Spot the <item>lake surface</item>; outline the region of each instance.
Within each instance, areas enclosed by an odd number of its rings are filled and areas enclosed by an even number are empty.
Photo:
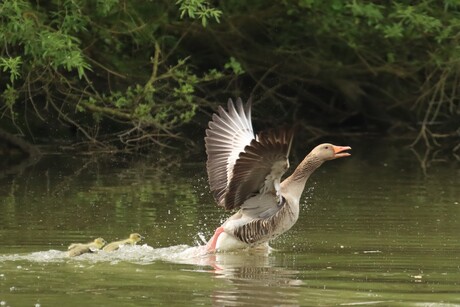
[[[47,154],[38,162],[19,173],[7,175],[0,179],[0,306],[157,306],[210,305],[223,306],[342,306],[365,305],[388,306],[460,306],[460,163],[452,158],[434,162],[424,171],[414,153],[397,142],[378,140],[355,140],[348,142],[338,144],[353,146],[353,155],[348,158],[327,162],[310,178],[303,196],[299,221],[289,232],[272,242],[270,252],[245,251],[218,255],[203,255],[200,246],[229,214],[216,206],[208,190],[204,158],[188,157],[180,161],[171,154],[166,157],[152,155],[150,159],[87,155]],[[126,237],[132,232],[140,232],[146,238],[140,244],[111,253],[103,252],[68,258],[65,251],[70,243],[91,241],[98,236],[110,241]],[[301,145],[296,143],[298,152],[290,161],[294,166],[303,156]]]

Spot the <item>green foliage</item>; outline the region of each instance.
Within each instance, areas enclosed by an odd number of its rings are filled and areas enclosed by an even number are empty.
[[[109,12],[115,11],[119,0],[97,0],[96,3],[96,10],[99,16],[105,17],[109,15],[111,13]]]
[[[6,58],[0,57],[0,69],[4,72],[8,72],[10,75],[10,83],[13,84],[15,80],[19,79],[20,75],[20,67],[22,63],[21,56],[16,56],[18,57],[10,58]]]
[[[16,89],[9,84],[7,84],[6,88],[2,94],[2,97],[4,100],[5,105],[10,112],[13,113],[13,107],[19,95]]]
[[[34,65],[36,69],[52,69],[56,71],[64,69],[70,72],[76,71],[81,79],[85,71],[91,68],[86,62],[82,51],[79,46],[80,42],[78,38],[68,33],[84,30],[84,25],[83,18],[75,17],[77,14],[74,1],[65,1],[63,7],[63,11],[59,13],[52,12],[51,15],[55,16],[48,27],[43,16],[39,11],[34,10],[28,1],[18,0],[5,1],[0,11],[0,16],[3,21],[0,27],[1,33],[0,37],[6,44],[4,48],[8,47],[22,55],[25,66]],[[20,46],[22,48],[22,52],[16,48]],[[55,24],[59,29],[52,28]],[[2,53],[6,52],[5,48]]]
[[[189,18],[201,20],[202,26],[206,27],[209,19],[213,19],[219,23],[222,13],[223,12],[215,8],[212,8],[208,2],[204,0],[177,0],[176,4],[180,5],[179,6],[179,11],[181,12],[180,17],[183,18],[186,14]]]
[[[31,104],[37,118],[48,124],[53,117],[74,126],[85,138],[97,143],[101,135],[106,140],[120,142],[124,148],[138,148],[152,144],[164,144],[162,140],[175,137],[178,127],[188,122],[196,115],[198,88],[203,83],[214,82],[226,76],[214,67],[204,74],[195,72],[187,55],[176,55],[171,52],[176,49],[182,34],[165,33],[161,27],[179,19],[179,14],[200,19],[204,27],[211,18],[218,22],[222,12],[212,7],[205,1],[179,1],[176,7],[171,1],[159,1],[139,3],[123,2],[116,0],[105,1],[75,0],[30,1],[22,0],[8,0],[0,6],[0,39],[4,42],[0,48],[0,70],[5,73],[0,76],[2,88],[0,111],[9,110],[0,114],[15,124],[18,116],[24,116],[29,122],[31,117],[25,114],[27,105]],[[107,135],[113,135],[112,139],[107,139]]]
[[[351,10],[352,15],[356,17],[365,19],[368,25],[374,25],[379,23],[384,17],[381,11],[385,8],[381,5],[371,4],[366,4],[358,3],[356,0],[351,3],[346,5],[346,8]]]
[[[224,13],[223,25],[212,36],[217,42],[212,46],[220,46],[216,52],[232,56],[244,65],[245,76],[250,76],[254,89],[251,93],[263,101],[269,101],[283,113],[290,109],[290,115],[301,116],[300,120],[315,125],[336,125],[343,122],[363,124],[362,130],[377,129],[410,133],[418,130],[420,134],[416,140],[424,140],[428,147],[451,143],[459,137],[458,125],[452,124],[459,121],[458,112],[460,102],[458,96],[460,59],[458,32],[460,28],[459,1],[423,1],[413,2],[401,1],[381,2],[358,0],[243,1],[222,1],[220,8]],[[195,35],[196,45],[204,45],[209,36]],[[273,115],[272,109],[267,109],[264,119]],[[252,87],[245,79],[245,87]],[[231,61],[225,67],[231,67]]]
[[[103,140],[105,144],[115,142],[123,147],[137,149],[150,144],[165,144],[165,140],[175,138],[183,125],[192,122],[200,108],[211,108],[228,97],[253,95],[261,103],[270,104],[271,108],[262,108],[261,118],[271,122],[277,120],[286,121],[278,115],[285,114],[310,125],[334,126],[343,122],[363,125],[360,130],[379,129],[401,132],[419,131],[418,140],[424,140],[428,146],[438,145],[440,141],[458,138],[458,122],[460,54],[458,33],[460,29],[460,4],[457,0],[408,2],[402,0],[387,2],[360,0],[306,0],[286,1],[264,0],[244,1],[232,0],[217,2],[198,0],[119,1],[61,0],[42,1],[10,0],[0,4],[0,82],[1,96],[0,115],[18,125],[22,122],[38,125],[34,120],[59,125],[63,122],[77,129],[78,135],[97,143]]]
[[[244,73],[245,72],[243,68],[242,67],[241,63],[238,62],[234,57],[230,57],[229,62],[227,62],[224,66],[224,68],[229,69],[231,69],[235,75],[240,75]]]

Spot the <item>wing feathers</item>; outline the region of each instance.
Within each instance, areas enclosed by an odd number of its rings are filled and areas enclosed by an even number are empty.
[[[251,121],[250,112],[245,111],[241,99],[236,100],[236,109],[233,102],[230,98],[228,104],[228,112],[221,107],[218,108],[218,114],[214,114],[207,130],[205,139],[206,147],[206,151],[208,156],[207,165],[208,174],[211,190],[218,204],[225,207],[224,201],[225,191],[231,179],[234,165],[240,153],[254,138]]]
[[[287,157],[289,146],[293,131],[291,130],[282,129],[277,131],[273,130],[259,134],[257,141],[253,140],[250,145],[246,146],[243,152],[240,154],[233,170],[233,176],[225,196],[225,208],[230,209],[241,206],[245,200],[256,193],[272,193],[275,198],[279,188],[279,184],[282,176],[287,169],[289,165]]]
[[[261,133],[255,137],[252,126],[251,117],[251,104],[249,100],[244,107],[242,100],[238,98],[235,105],[229,98],[227,111],[219,107],[217,113],[213,115],[206,133],[205,141],[208,158],[207,163],[208,174],[211,191],[219,206],[231,209],[241,206],[247,199],[256,193],[277,193],[281,177],[288,166],[288,156],[293,134],[292,130],[285,129],[273,130]]]

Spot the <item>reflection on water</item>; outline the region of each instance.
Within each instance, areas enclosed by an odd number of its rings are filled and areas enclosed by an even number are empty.
[[[160,261],[165,261],[171,263],[192,265],[196,268],[187,270],[191,272],[211,273],[213,278],[226,281],[223,287],[214,287],[209,295],[215,305],[268,304],[299,305],[300,290],[295,287],[302,285],[302,281],[296,277],[300,272],[276,266],[274,256],[270,256],[270,250],[251,250],[222,254],[206,254],[205,246],[191,246],[182,245],[160,248],[154,248],[146,244],[134,246],[124,246],[113,252],[100,251],[70,258],[65,251],[54,250],[17,254],[9,254],[0,256],[0,263],[13,262],[24,264],[32,262],[41,265],[53,263],[58,264],[73,265],[81,270],[87,267],[104,272],[104,267],[100,267],[102,262],[112,265],[118,265],[122,262],[134,263],[145,266],[154,264]],[[31,265],[15,265],[16,272],[28,272]],[[274,286],[278,290],[275,292],[271,291]],[[14,291],[18,290],[14,285]]]
[[[455,161],[434,164],[424,172],[410,151],[396,144],[368,141],[363,147],[353,143],[353,156],[345,161],[332,161],[317,171],[311,179],[303,199],[298,223],[287,233],[272,243],[273,251],[245,251],[236,253],[209,255],[203,254],[202,237],[209,238],[215,229],[229,214],[216,207],[208,191],[204,163],[178,163],[169,161],[131,161],[118,158],[75,156],[44,156],[40,162],[18,174],[0,178],[0,304],[13,306],[56,305],[66,301],[67,305],[214,305],[218,306],[263,305],[307,306],[312,305],[374,305],[391,306],[460,304],[460,169]],[[68,259],[65,251],[70,243],[90,241],[96,237],[104,237],[108,242],[123,238],[135,231],[147,237],[140,245],[124,247],[113,253],[100,252]]]
[[[214,303],[219,306],[249,305],[281,305],[296,306],[300,305],[300,290],[299,286],[304,283],[298,278],[299,272],[291,269],[276,265],[276,256],[272,255],[269,251],[246,251],[242,252],[215,255],[215,278],[223,279],[227,282],[224,287],[216,288],[211,295]]]

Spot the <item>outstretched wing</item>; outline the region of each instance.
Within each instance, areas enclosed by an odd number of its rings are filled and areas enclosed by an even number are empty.
[[[243,149],[254,140],[254,134],[251,121],[251,104],[249,100],[244,108],[241,98],[238,98],[235,105],[230,98],[228,102],[228,111],[224,110],[221,106],[218,110],[218,114],[214,114],[207,130],[205,140],[207,156],[207,169],[210,186],[213,195],[219,206],[227,207],[225,199],[228,186],[232,179],[235,163]]]
[[[266,131],[259,134],[257,140],[252,140],[250,145],[246,146],[236,162],[233,171],[233,175],[226,191],[224,204],[226,209],[231,209],[241,206],[248,198],[257,193],[264,194],[272,194],[274,198],[279,196],[280,182],[282,176],[289,166],[288,157],[293,136],[293,129],[284,129]]]

